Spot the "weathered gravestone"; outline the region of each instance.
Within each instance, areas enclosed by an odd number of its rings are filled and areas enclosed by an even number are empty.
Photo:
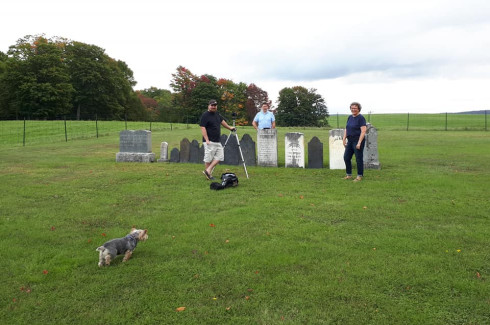
[[[168,162],[168,144],[167,142],[163,142],[161,143],[160,152],[160,159],[158,159],[158,162]]]
[[[365,141],[365,145],[363,153],[364,169],[381,169],[380,165],[378,152],[377,135],[377,129],[369,123],[367,123],[367,127]]]
[[[345,150],[345,148],[343,145],[343,139],[344,129],[334,129],[329,131],[329,169],[345,169],[345,163],[343,158]]]
[[[193,140],[190,145],[190,149],[189,162],[192,163],[201,163],[202,161],[203,160],[198,158],[200,158],[199,153],[199,143],[197,140]]]
[[[292,133],[286,133],[285,138],[285,167],[288,168],[288,167],[303,168],[305,167],[304,146],[304,137],[303,133],[294,132]]]
[[[124,130],[120,132],[120,136],[119,151],[116,155],[116,162],[155,162],[155,154],[151,152],[151,131],[143,130]]]
[[[224,147],[224,160],[221,164],[232,165],[238,165],[241,160],[236,137],[234,134],[230,134],[230,136],[223,135],[222,134],[220,139],[221,143]],[[226,142],[226,146],[224,146],[225,144]]]
[[[259,129],[257,133],[257,165],[263,167],[278,167],[278,157],[277,134],[277,129]]]
[[[310,142],[308,144],[308,168],[323,168],[323,144],[315,135]]]
[[[183,163],[188,163],[190,159],[190,141],[186,138],[184,138],[180,143],[180,162]]]
[[[246,166],[256,166],[256,154],[255,143],[249,134],[244,134],[241,141],[240,142],[240,147],[241,147]]]
[[[180,161],[180,154],[178,149],[177,148],[173,148],[171,151],[170,156],[170,162],[175,163],[181,162]]]

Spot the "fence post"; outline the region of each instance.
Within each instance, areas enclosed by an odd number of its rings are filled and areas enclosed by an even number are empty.
[[[95,117],[96,121],[95,120],[96,124],[96,138],[98,138],[98,117],[96,113]]]
[[[407,113],[407,132],[409,129],[409,113]]]
[[[151,133],[152,129],[152,122],[150,119],[150,128],[149,130]]]
[[[127,114],[125,114],[125,130],[127,130]]]
[[[337,111],[337,129],[339,129],[339,114]]]
[[[485,131],[487,131],[487,110],[485,110]]]
[[[25,146],[26,130],[26,118],[24,117],[23,133],[23,146]]]
[[[445,118],[445,131],[447,131],[448,118],[448,114],[446,111]]]
[[[65,142],[67,142],[67,131],[66,120],[66,116],[64,116],[64,122],[65,136]]]

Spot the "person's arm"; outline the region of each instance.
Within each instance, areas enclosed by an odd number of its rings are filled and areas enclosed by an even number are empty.
[[[276,126],[275,121],[272,121],[272,128],[273,130]]]
[[[229,126],[225,120],[222,120],[221,125],[225,127],[226,128],[231,131],[235,131],[236,129],[235,127]]]
[[[255,129],[257,130],[258,129],[258,125],[256,121],[254,120],[252,124]]]
[[[366,126],[362,126],[360,127],[361,131],[361,134],[359,138],[359,140],[356,146],[357,149],[360,149],[361,144],[365,136],[367,128]]]
[[[206,129],[205,127],[201,126],[201,132],[204,139],[207,144],[209,144],[209,140]]]
[[[347,129],[344,129],[343,140],[343,144],[345,148],[346,145],[347,133]]]

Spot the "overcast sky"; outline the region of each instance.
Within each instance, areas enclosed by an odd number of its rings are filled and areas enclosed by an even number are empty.
[[[358,101],[363,105],[363,113],[411,112],[415,113],[452,112],[490,109],[490,0],[297,0],[190,0],[186,1],[144,0],[135,1],[121,0],[13,0],[2,3],[0,17],[0,51],[5,52],[21,37],[45,33],[48,38],[58,36],[103,47],[109,56],[126,62],[133,71],[137,83],[135,90],[153,86],[170,90],[171,75],[180,64],[198,75],[209,74],[237,82],[254,83],[268,92],[271,99],[276,102],[280,89],[297,85],[316,89],[326,101],[330,113],[349,113],[349,102]]]

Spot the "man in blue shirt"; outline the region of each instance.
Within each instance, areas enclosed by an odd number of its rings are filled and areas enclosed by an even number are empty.
[[[275,117],[273,113],[269,111],[268,112],[269,107],[268,103],[264,103],[263,102],[261,111],[257,113],[253,121],[253,125],[256,130],[259,129],[271,129],[275,128]]]

